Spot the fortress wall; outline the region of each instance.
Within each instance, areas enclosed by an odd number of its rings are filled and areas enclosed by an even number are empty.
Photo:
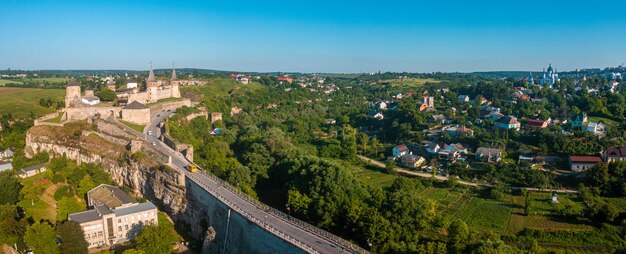
[[[148,108],[144,109],[122,109],[122,118],[124,121],[128,121],[136,124],[145,125],[150,123],[150,110],[151,109]]]
[[[143,104],[144,104],[148,103],[149,97],[147,92],[141,92],[137,93],[129,93],[128,98],[128,104],[129,104],[134,101],[137,101]]]
[[[121,108],[117,107],[80,107],[78,108],[65,108],[66,116],[66,121],[74,121],[83,120],[97,115],[98,114],[103,118],[109,117],[112,111],[114,115],[119,116]]]

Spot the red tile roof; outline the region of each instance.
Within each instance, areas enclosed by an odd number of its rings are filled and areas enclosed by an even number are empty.
[[[400,151],[403,152],[408,150],[408,147],[407,146],[403,144],[404,145],[399,145],[395,147]]]
[[[602,160],[600,157],[596,156],[571,156],[569,157],[570,161],[575,162],[583,163],[586,162],[602,162]]]

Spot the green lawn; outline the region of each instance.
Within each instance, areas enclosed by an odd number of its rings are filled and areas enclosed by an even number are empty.
[[[62,119],[63,114],[59,113],[59,115],[57,117],[46,120],[43,122],[54,123],[60,123],[61,121],[61,117]]]
[[[4,87],[0,87],[0,114],[12,114],[17,117],[27,117],[31,112],[38,116],[39,116],[55,112],[57,109],[43,107],[38,103],[41,98],[47,99],[49,98],[55,101],[62,101],[66,91],[62,89],[46,89],[24,88]]]
[[[390,186],[398,177],[398,176],[393,175],[370,169],[359,167],[355,167],[352,172],[355,177],[362,182],[369,185],[376,185],[384,187]]]
[[[616,122],[610,119],[602,117],[588,117],[588,121],[593,122],[602,122],[609,126],[616,126],[617,124]]]
[[[136,131],[141,132],[143,132],[145,125],[141,125],[132,123],[118,119],[119,122],[131,128]]]

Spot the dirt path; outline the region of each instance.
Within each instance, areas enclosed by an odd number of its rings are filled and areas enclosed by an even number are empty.
[[[394,171],[400,174],[410,176],[415,176],[425,178],[433,178],[437,180],[444,181],[448,180],[448,177],[437,175],[433,176],[433,174],[408,170],[396,167]],[[578,193],[578,190],[564,189],[547,189],[524,187],[510,186],[511,189],[525,189],[529,191],[540,192],[545,192],[568,193]],[[386,165],[382,162],[360,155],[357,155],[358,158],[380,168],[386,168]],[[492,185],[486,184],[476,183],[465,181],[458,179],[457,183],[464,185],[476,187],[492,187]]]
[[[54,195],[59,186],[57,185],[59,184],[53,184],[45,190],[41,196],[40,195],[41,200],[45,202],[51,206],[56,209],[57,208],[56,204],[56,200],[54,199]]]

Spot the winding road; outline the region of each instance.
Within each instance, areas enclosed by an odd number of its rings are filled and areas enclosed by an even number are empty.
[[[436,180],[445,181],[449,179],[449,177],[438,175],[432,176],[434,174],[407,170],[397,167],[393,170],[403,175],[414,176],[425,178],[436,179]],[[580,193],[576,190],[566,189],[546,189],[526,187],[509,186],[509,188],[514,189],[525,189],[529,191],[542,192],[568,193]],[[386,165],[382,162],[360,155],[357,155],[358,158],[362,160],[380,168],[386,168]],[[476,187],[494,187],[490,184],[476,183],[470,182],[458,179],[457,183],[464,185]]]

